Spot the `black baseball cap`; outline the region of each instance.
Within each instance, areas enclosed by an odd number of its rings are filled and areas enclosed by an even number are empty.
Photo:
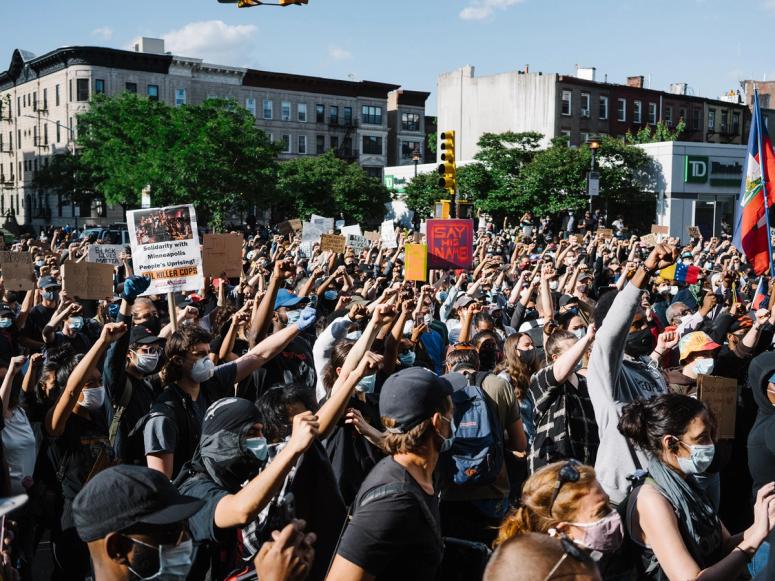
[[[54,287],[58,288],[62,286],[57,279],[51,276],[46,275],[40,278],[38,283],[38,287],[43,289]]]
[[[150,344],[160,342],[164,342],[164,338],[156,336],[151,329],[144,325],[137,325],[132,327],[130,334],[130,345],[137,344]]]
[[[394,427],[387,428],[388,432],[400,434],[405,433],[425,420],[444,407],[442,402],[453,393],[453,388],[449,381],[422,367],[410,367],[399,371],[391,375],[385,382],[382,388],[379,399],[379,410],[381,416],[393,419],[395,423]]]
[[[104,470],[92,478],[75,497],[72,507],[77,533],[84,542],[90,542],[103,538],[111,532],[119,532],[139,523],[155,525],[165,525],[185,521],[204,506],[205,501],[181,494],[161,472],[146,467],[131,465],[118,465]]]

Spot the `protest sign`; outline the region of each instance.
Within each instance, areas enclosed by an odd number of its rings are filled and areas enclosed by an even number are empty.
[[[205,234],[203,242],[203,267],[204,275],[218,277],[225,273],[227,278],[238,278],[242,273],[242,254],[243,236],[239,234]]]
[[[737,406],[737,379],[706,375],[699,375],[697,379],[698,389],[698,398],[705,403],[713,413],[717,422],[719,439],[733,439],[735,435],[736,412]]]
[[[142,295],[198,290],[204,286],[204,280],[195,209],[192,204],[167,207],[128,211],[127,220],[135,274],[151,277],[151,285]]]
[[[380,241],[381,237],[381,236],[380,232],[374,231],[367,231],[364,233],[364,237],[369,241],[375,244]]]
[[[331,234],[323,234],[321,237],[321,251],[330,251],[336,254],[343,253],[345,250],[345,237],[343,236]]]
[[[430,269],[470,269],[472,265],[473,253],[473,221],[460,219],[433,219],[427,221],[428,265]]]
[[[654,234],[659,234],[668,235],[669,233],[669,228],[668,226],[664,226],[653,224],[651,227],[651,233]]]
[[[422,281],[427,281],[428,252],[426,244],[407,244],[405,247],[405,280]]]
[[[358,254],[364,250],[368,249],[369,245],[369,240],[365,237],[360,235],[348,234],[346,242],[347,246],[352,247],[354,252]]]
[[[89,246],[86,260],[91,263],[110,264],[118,267],[123,262],[118,258],[125,249],[125,245],[101,244],[90,244]]]
[[[324,232],[321,228],[312,224],[313,223],[305,222],[302,225],[302,242],[307,242],[313,244],[319,242],[321,236]]]
[[[114,270],[113,265],[100,263],[67,261],[63,264],[62,273],[62,289],[68,296],[80,299],[90,299],[98,300],[114,296],[113,274]]]
[[[0,269],[2,273],[4,286],[7,291],[16,291],[33,290],[35,283],[35,275],[33,263],[33,255],[27,252],[20,252],[0,251]]]
[[[335,229],[337,230],[341,230],[345,225],[345,220],[336,220],[335,223]]]
[[[596,233],[598,234],[598,236],[603,238],[604,239],[609,239],[613,238],[613,229],[599,228]]]
[[[328,218],[312,214],[310,221],[311,224],[316,227],[324,233],[328,233],[333,232],[335,223],[333,218]]]
[[[398,247],[395,230],[392,220],[387,220],[382,223],[380,233],[382,242],[384,248],[389,249],[394,249]]]
[[[688,226],[688,233],[691,238],[699,238],[701,237],[701,233],[699,227],[695,226]]]
[[[641,241],[645,247],[654,247],[658,244],[656,234],[649,234],[641,237]]]
[[[346,237],[350,235],[362,236],[362,233],[360,225],[356,224],[355,225],[345,226],[339,229],[341,235]]]
[[[297,219],[293,219],[285,221],[279,223],[277,227],[279,232],[284,235],[285,235],[300,231],[302,228],[302,224],[301,220]]]

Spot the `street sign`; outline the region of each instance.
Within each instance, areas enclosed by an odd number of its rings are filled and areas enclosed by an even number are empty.
[[[596,197],[600,195],[599,186],[599,172],[588,172],[588,197]]]

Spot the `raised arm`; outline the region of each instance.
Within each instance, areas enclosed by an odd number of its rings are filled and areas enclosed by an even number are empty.
[[[564,352],[553,364],[553,372],[558,384],[564,383],[570,376],[574,372],[576,365],[581,359],[591,343],[593,342],[595,334],[595,324],[590,324],[585,335],[580,339],[569,349]]]
[[[2,410],[4,415],[7,413],[14,379],[21,369],[27,359],[27,356],[16,356],[11,359],[10,364],[0,387],[0,398],[2,401]]]

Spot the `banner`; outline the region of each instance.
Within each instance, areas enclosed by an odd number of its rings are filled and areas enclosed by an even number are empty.
[[[470,269],[472,265],[473,253],[473,221],[460,219],[432,219],[427,221],[428,265],[430,269]]]
[[[126,212],[135,274],[151,277],[151,285],[142,295],[161,294],[175,292],[200,290],[204,285],[204,280],[195,209],[192,204]]]
[[[224,272],[227,278],[239,278],[242,273],[242,258],[243,236],[239,234],[204,234],[202,257],[204,276],[221,277]]]
[[[20,252],[0,251],[0,271],[1,269],[5,290],[14,292],[32,290],[34,287],[36,279],[33,263],[33,256],[28,252]]]
[[[62,266],[62,290],[69,296],[74,298],[100,300],[113,297],[114,293],[113,275],[114,271],[113,265],[100,263],[67,261]]]
[[[422,281],[427,281],[428,252],[426,244],[407,244],[405,247],[405,280]]]
[[[345,238],[346,237],[332,234],[323,234],[321,237],[321,244],[320,248],[321,252],[330,251],[335,254],[344,253],[345,249]]]
[[[118,258],[126,249],[125,245],[103,244],[90,244],[88,249],[87,262],[105,264],[110,264],[114,266],[120,266],[123,262]]]

